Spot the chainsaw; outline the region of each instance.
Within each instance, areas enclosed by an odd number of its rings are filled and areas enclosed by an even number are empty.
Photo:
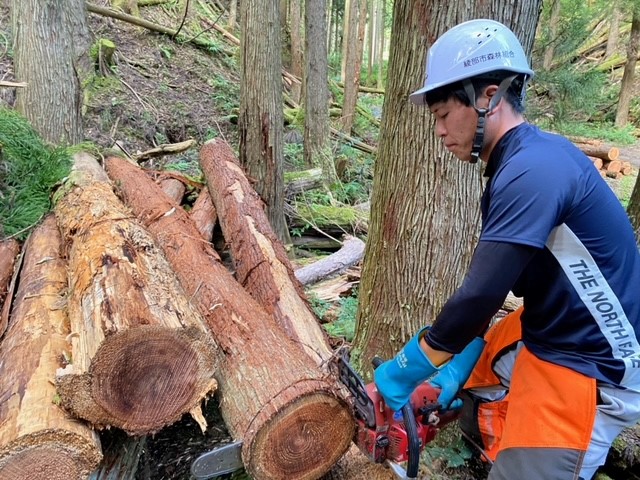
[[[408,480],[417,478],[420,454],[425,445],[433,440],[440,429],[459,417],[459,411],[453,410],[443,411],[438,401],[439,390],[427,382],[420,384],[415,390],[401,412],[394,412],[385,403],[374,382],[365,385],[360,376],[354,371],[349,362],[349,354],[347,349],[342,349],[335,357],[333,364],[336,368],[339,378],[353,396],[353,405],[357,426],[353,441],[372,462],[387,464],[399,479]],[[191,465],[191,474],[197,479],[205,479],[230,473],[243,467],[241,456],[242,441],[240,440],[200,455]],[[376,357],[373,361],[374,369],[381,364],[382,360]],[[401,466],[404,462],[408,463],[406,469]]]
[[[340,379],[354,397],[354,407],[357,426],[353,442],[373,463],[387,463],[398,478],[407,480],[417,478],[420,454],[425,445],[433,440],[441,428],[458,418],[460,410],[451,410],[443,411],[438,401],[440,390],[426,382],[419,385],[412,394],[409,401],[400,412],[395,412],[389,408],[373,382],[365,385],[363,381],[350,365],[348,351],[345,349],[338,354],[336,362]],[[373,361],[374,369],[382,364],[382,360],[376,357]],[[408,463],[406,469],[400,465],[404,462]]]

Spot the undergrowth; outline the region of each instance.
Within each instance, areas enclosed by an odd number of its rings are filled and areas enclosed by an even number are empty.
[[[67,148],[48,146],[39,136],[26,119],[11,109],[0,108],[0,191],[0,237],[14,237],[19,240],[26,238],[30,227],[34,226],[51,207],[51,194],[54,187],[69,174],[71,167],[71,154]]]

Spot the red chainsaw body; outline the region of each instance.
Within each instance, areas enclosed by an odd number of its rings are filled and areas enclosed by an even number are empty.
[[[386,404],[377,389],[376,385],[372,382],[364,387],[374,406],[376,424],[375,428],[369,428],[362,419],[358,420],[355,442],[363,453],[376,463],[382,463],[388,460],[400,463],[408,460],[409,450],[409,439],[401,413],[392,411]],[[426,381],[415,389],[411,397],[411,404],[415,416],[417,432],[420,442],[421,449],[428,443],[432,441],[442,426],[457,418],[457,413],[451,412],[443,414],[438,414],[438,397],[439,391]]]

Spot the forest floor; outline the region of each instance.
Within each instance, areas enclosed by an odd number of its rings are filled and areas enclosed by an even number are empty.
[[[239,101],[239,86],[237,49],[218,37],[217,51],[207,51],[188,43],[178,43],[170,38],[120,21],[89,13],[91,32],[96,39],[107,38],[116,44],[115,64],[108,76],[96,79],[89,88],[85,106],[85,138],[103,150],[111,149],[116,145],[129,154],[145,151],[160,144],[195,139],[199,146],[212,137],[223,137],[232,145],[237,145],[237,129],[235,123]],[[231,440],[218,411],[216,399],[212,399],[205,407],[205,415],[210,427],[204,435],[194,421],[188,417],[148,438],[140,459],[137,480],[187,480],[190,464],[197,455]],[[0,0],[0,80],[14,80],[11,47],[9,0]],[[486,478],[486,470],[481,462],[473,460],[456,469],[434,464],[430,479],[479,480]],[[148,20],[176,29],[180,23],[180,15],[166,7],[143,8],[143,15]],[[185,169],[197,164],[198,150],[194,148],[171,158],[168,162]],[[101,433],[104,447],[122,442],[122,433],[114,430]],[[15,90],[0,88],[0,106],[13,106]],[[150,168],[164,168],[166,160],[153,160],[143,166]],[[344,476],[347,480],[359,477],[376,480],[373,474],[362,472],[357,476]],[[635,155],[640,165],[640,144]],[[106,0],[95,4],[106,5]]]

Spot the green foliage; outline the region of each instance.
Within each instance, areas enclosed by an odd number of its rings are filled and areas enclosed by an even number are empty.
[[[55,186],[69,174],[71,166],[71,157],[68,149],[51,147],[45,144],[26,119],[11,109],[0,108],[0,168],[3,174],[0,181],[0,219],[3,236],[15,236],[21,240],[26,237],[28,228],[36,224],[42,216],[50,210],[51,206],[50,196]]]
[[[229,112],[236,111],[239,107],[239,84],[235,82],[232,82],[220,74],[216,74],[207,81],[208,85],[213,88],[214,92],[212,99],[219,110],[225,112]]]
[[[550,103],[552,123],[559,123],[571,120],[578,121],[584,121],[601,110],[601,106],[605,103],[607,78],[605,74],[593,70],[585,71],[569,66],[546,72],[541,72],[536,78],[536,90],[545,91]]]
[[[619,182],[617,190],[617,195],[626,211],[627,207],[628,208],[632,193],[637,180],[638,176],[634,175],[625,175]]]
[[[564,135],[589,138],[600,140],[618,145],[633,145],[636,141],[633,126],[629,124],[627,127],[621,129],[608,122],[600,123],[566,122],[558,122],[552,123],[543,121],[537,123],[543,128],[551,128],[555,131]]]
[[[464,441],[461,436],[456,435],[456,437],[447,442],[437,441],[426,445],[421,456],[421,460],[427,464],[432,464],[443,461],[446,462],[446,466],[450,468],[457,468],[463,466],[468,460],[472,458],[473,453]],[[441,432],[438,436],[442,436]]]
[[[343,339],[348,342],[352,342],[355,335],[356,317],[358,305],[357,291],[352,296],[340,298],[339,303],[339,313],[337,319],[330,323],[324,325],[325,329],[330,336]]]
[[[321,299],[315,294],[312,292],[308,294],[308,299],[311,307],[314,313],[318,319],[322,320],[331,307],[330,303],[326,301]]]

